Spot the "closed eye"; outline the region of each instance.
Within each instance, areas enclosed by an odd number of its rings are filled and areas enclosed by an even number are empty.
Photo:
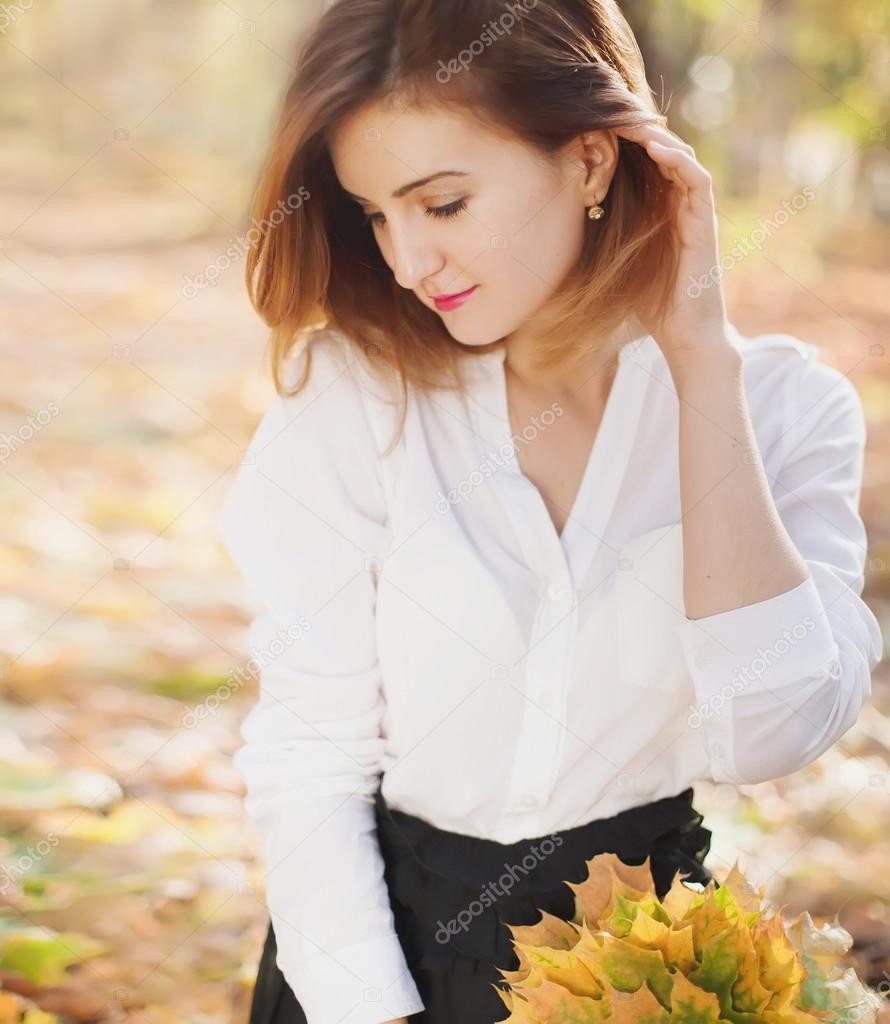
[[[424,210],[426,215],[442,219],[452,219],[458,216],[462,212],[467,209],[467,200],[463,198],[450,204],[440,207],[430,207]],[[366,224],[378,224],[382,226],[385,222],[385,215],[381,213],[375,213],[373,214],[366,214],[364,218]]]

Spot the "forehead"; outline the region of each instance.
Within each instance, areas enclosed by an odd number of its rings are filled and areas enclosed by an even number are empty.
[[[471,171],[482,165],[505,158],[505,148],[512,144],[460,110],[403,108],[371,104],[362,108],[340,123],[330,136],[330,154],[338,179],[345,190],[367,198],[386,196],[405,183],[451,167]]]

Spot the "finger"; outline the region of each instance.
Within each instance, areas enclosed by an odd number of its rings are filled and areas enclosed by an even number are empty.
[[[681,199],[688,198],[688,193],[692,187],[683,172],[683,168],[680,162],[660,158],[657,154],[666,151],[682,154],[696,166],[700,167],[692,147],[658,125],[644,125],[631,128],[622,128],[617,130],[644,148],[658,167],[661,174],[668,182],[677,187]],[[663,146],[664,150],[649,147],[653,143]]]
[[[668,130],[657,125],[644,125],[631,128],[617,128],[616,132],[644,146],[652,139],[666,145],[679,148],[695,159],[695,152],[692,146]]]
[[[688,190],[688,187],[681,177],[678,171],[663,162],[659,162],[652,153],[646,152],[655,164],[660,174],[670,185],[675,187],[676,191],[681,195],[685,195]]]
[[[646,149],[658,164],[676,172],[684,185],[694,194],[703,198],[710,193],[712,185],[711,176],[707,170],[687,153],[679,149],[665,146],[651,140]]]

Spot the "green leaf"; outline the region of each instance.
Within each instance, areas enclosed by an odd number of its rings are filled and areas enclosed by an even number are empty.
[[[87,936],[75,933],[57,933],[48,928],[28,927],[16,932],[7,932],[0,941],[0,968],[16,972],[36,984],[48,986],[61,984],[66,978],[66,969],[86,959],[104,954],[108,951],[103,944]]]

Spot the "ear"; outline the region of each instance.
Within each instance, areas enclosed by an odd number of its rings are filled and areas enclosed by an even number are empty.
[[[617,135],[609,129],[584,132],[577,140],[577,153],[583,165],[583,173],[580,184],[585,205],[591,206],[602,202],[606,196],[613,176],[617,167],[619,148]]]

